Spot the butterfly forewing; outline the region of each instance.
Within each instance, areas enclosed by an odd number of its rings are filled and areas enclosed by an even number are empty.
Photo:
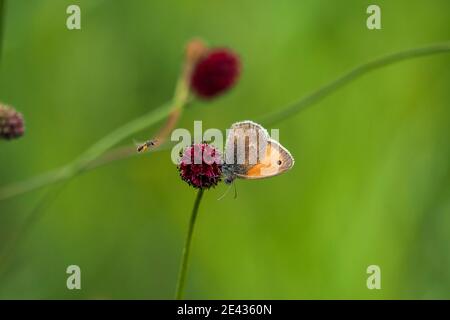
[[[226,143],[226,165],[232,165],[236,172],[242,174],[248,171],[253,166],[259,163],[264,156],[269,137],[267,131],[262,126],[250,121],[234,123],[229,130]]]

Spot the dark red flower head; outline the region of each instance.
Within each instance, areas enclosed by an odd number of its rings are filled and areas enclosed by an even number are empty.
[[[20,137],[24,134],[24,122],[22,114],[18,112],[12,108],[8,106],[0,104],[0,138],[9,140]]]
[[[202,57],[198,61],[193,70],[191,77],[191,88],[195,93],[198,96],[205,99],[209,99],[221,94],[231,88],[236,82],[240,73],[240,64],[239,57],[231,51],[227,49],[211,49]]]
[[[186,148],[181,155],[178,167],[179,172],[182,179],[192,186],[199,189],[208,189],[215,186],[220,182],[222,173],[222,165],[220,152],[212,146],[205,143],[201,143],[199,144],[194,144]]]

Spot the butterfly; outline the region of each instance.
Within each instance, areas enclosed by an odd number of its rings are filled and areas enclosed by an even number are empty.
[[[295,161],[289,151],[278,142],[270,138],[267,130],[257,123],[250,121],[241,121],[233,124],[228,131],[225,147],[225,158],[222,167],[225,184],[231,184],[236,178],[247,179],[261,179],[279,175],[289,170],[293,167]]]

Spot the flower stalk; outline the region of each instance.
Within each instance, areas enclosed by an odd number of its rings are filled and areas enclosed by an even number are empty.
[[[6,9],[6,0],[0,0],[0,64],[2,59],[3,46],[4,28],[5,23],[5,19],[6,13],[5,15]]]
[[[151,112],[147,115],[127,124],[122,128],[113,132],[106,138],[91,148],[91,152],[87,158],[86,155],[63,167],[39,176],[33,177],[27,180],[0,187],[0,201],[15,196],[73,177],[77,174],[99,166],[90,166],[91,162],[100,158],[103,153],[125,138],[143,129],[147,128],[168,116],[174,110],[166,105]],[[308,107],[313,105],[345,85],[374,70],[403,61],[444,53],[450,53],[450,42],[445,42],[406,50],[383,56],[363,64],[344,74],[338,78],[299,100],[275,112],[269,114],[257,120],[267,126],[287,119]],[[111,157],[105,161],[99,161],[103,165],[116,160],[116,157]],[[82,170],[72,170],[75,167]],[[127,157],[121,156],[119,159]]]
[[[207,50],[204,44],[201,40],[195,39],[188,43],[185,52],[185,59],[184,64],[176,85],[173,101],[173,105],[170,113],[165,123],[162,128],[160,128],[154,139],[156,147],[162,145],[175,127],[181,116],[183,109],[189,101],[190,85],[190,78],[193,70],[198,60],[201,56],[203,50]]]
[[[196,198],[192,212],[189,224],[188,231],[186,238],[185,244],[183,249],[181,265],[180,266],[179,274],[176,291],[176,299],[179,300],[183,299],[186,280],[186,277],[189,260],[190,253],[193,234],[198,214],[200,203],[205,189],[199,189]]]

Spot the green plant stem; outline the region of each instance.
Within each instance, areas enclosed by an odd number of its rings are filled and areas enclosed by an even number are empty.
[[[280,121],[285,120],[297,113],[319,101],[332,93],[338,89],[367,73],[374,70],[402,61],[437,54],[450,52],[450,42],[446,42],[417,48],[410,49],[379,57],[373,60],[356,67],[353,69],[301,99],[279,110],[262,117],[259,121],[266,126],[270,126]]]
[[[45,193],[28,215],[19,227],[11,233],[11,237],[7,241],[3,241],[2,247],[0,249],[0,279],[7,274],[11,267],[13,255],[17,253],[17,249],[22,242],[26,239],[25,234],[39,221],[42,216],[62,190],[66,184],[67,181],[55,185],[45,191]]]
[[[100,140],[74,161],[62,167],[22,182],[14,183],[6,187],[0,188],[0,200],[2,200],[18,195],[61,181],[71,178],[89,168],[90,164],[101,156],[108,150],[126,138],[164,119],[172,110],[170,104],[166,104],[134,120],[115,130],[104,138]]]
[[[107,150],[122,140],[138,131],[150,126],[167,116],[178,106],[180,100],[176,99],[174,108],[165,107],[161,107],[113,132],[90,149],[82,156],[70,164],[61,168],[25,181],[11,184],[7,186],[0,188],[0,201],[63,180],[73,177],[78,173],[86,171],[98,167],[89,165]],[[345,85],[372,71],[398,62],[431,55],[450,52],[450,42],[434,44],[418,48],[411,49],[383,56],[361,65],[346,73],[296,102],[286,107],[262,117],[257,120],[266,126],[270,126],[280,121],[287,119],[324,98]],[[113,157],[109,157],[106,161],[99,161],[103,165],[124,157],[122,156],[117,158]],[[184,94],[181,90],[179,95]]]
[[[6,13],[5,15],[6,9],[6,0],[0,0],[0,64],[2,60],[3,46],[4,31],[5,19]]]
[[[129,122],[115,130],[100,140],[74,161],[60,168],[22,182],[16,183],[0,189],[0,201],[14,196],[40,188],[56,182],[75,177],[79,173],[86,171],[116,160],[127,158],[136,153],[135,149],[125,148],[119,148],[108,153],[106,152],[129,136],[146,128],[168,117],[168,121],[160,130],[157,137],[158,141],[156,146],[163,144],[166,138],[174,128],[181,114],[183,109],[189,102],[189,87],[186,81],[186,70],[183,70],[178,79],[173,99],[170,103],[167,103],[141,117]]]
[[[199,206],[204,192],[204,190],[200,189],[197,194],[197,195],[192,212],[189,224],[188,231],[182,255],[182,259],[180,267],[179,274],[176,291],[176,299],[178,300],[183,299],[185,284],[188,265],[193,233],[194,229],[197,218]]]

